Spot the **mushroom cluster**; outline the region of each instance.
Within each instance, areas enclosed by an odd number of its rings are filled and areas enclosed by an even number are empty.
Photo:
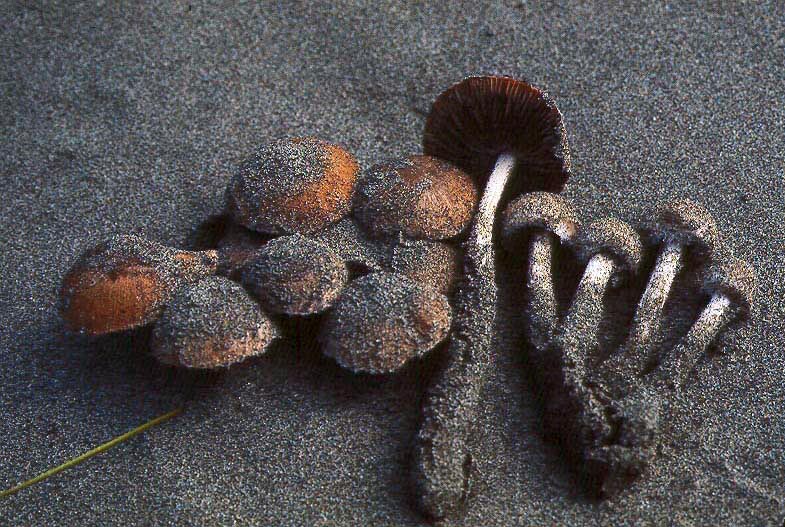
[[[621,490],[641,475],[654,458],[661,424],[672,419],[677,405],[673,404],[702,355],[727,327],[747,319],[754,301],[755,271],[748,263],[723,254],[714,218],[705,208],[687,199],[665,204],[651,229],[653,244],[647,244],[635,228],[614,218],[604,218],[581,227],[569,203],[559,195],[529,194],[511,203],[505,212],[503,229],[507,251],[529,255],[526,283],[527,297],[526,308],[531,361],[544,390],[546,436],[553,438],[578,469],[591,493],[605,498]],[[645,250],[654,249],[657,256],[623,342],[615,353],[603,348],[608,296],[640,272]],[[675,345],[662,338],[662,331],[672,332],[673,323],[665,307],[672,298],[673,285],[688,261],[702,271],[703,294],[708,300],[700,314]],[[567,245],[584,271],[565,312],[557,303],[553,288],[558,279],[551,270],[552,246],[558,243]],[[528,234],[529,244],[521,244],[521,234]]]
[[[60,311],[69,328],[94,336],[153,324],[151,350],[161,363],[188,368],[223,368],[266,351],[275,340],[286,337],[285,320],[317,320],[322,352],[355,373],[391,374],[445,342],[445,360],[424,397],[422,422],[414,441],[411,472],[415,498],[423,514],[438,520],[456,510],[468,495],[474,470],[471,440],[492,358],[497,299],[496,269],[497,235],[506,251],[528,257],[524,304],[530,360],[544,387],[547,423],[566,452],[602,493],[610,493],[641,472],[651,458],[663,402],[681,389],[693,365],[726,326],[748,316],[754,293],[754,271],[742,261],[712,259],[720,242],[715,224],[706,209],[686,200],[666,205],[654,231],[659,253],[620,352],[603,361],[598,360],[607,294],[641,272],[647,248],[638,230],[616,219],[604,219],[582,226],[572,205],[559,194],[571,174],[569,149],[562,116],[552,99],[535,86],[505,76],[468,77],[437,96],[424,128],[423,154],[383,162],[362,171],[354,157],[341,147],[315,138],[284,139],[262,146],[242,164],[227,186],[224,214],[213,222],[217,236],[199,251],[173,249],[135,236],[117,236],[85,252],[62,280]],[[666,354],[656,344],[673,286],[687,258],[711,262],[704,281],[709,303],[678,345]],[[569,306],[559,306],[554,261],[563,244],[585,268]]]
[[[131,235],[117,236],[86,251],[66,275],[61,291],[61,312],[69,327],[94,336],[154,324],[151,343],[152,354],[164,364],[203,369],[223,368],[266,351],[274,340],[285,336],[280,324],[287,318],[318,317],[320,326],[319,340],[324,353],[351,371],[378,374],[393,372],[439,345],[449,334],[452,316],[450,301],[461,272],[461,252],[458,244],[476,209],[478,196],[474,181],[462,170],[442,160],[424,155],[386,161],[361,172],[355,158],[342,147],[312,138],[290,138],[264,145],[240,166],[228,185],[220,233],[207,250],[181,251]]]

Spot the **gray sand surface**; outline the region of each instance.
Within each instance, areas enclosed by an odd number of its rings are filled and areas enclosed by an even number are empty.
[[[0,9],[0,181],[0,316],[0,489],[12,486],[181,404],[186,413],[107,453],[0,502],[1,525],[420,525],[406,486],[409,449],[419,418],[419,402],[435,361],[426,358],[395,377],[354,376],[296,340],[220,375],[175,374],[145,355],[145,332],[90,341],[65,334],[55,308],[59,281],[83,248],[114,233],[136,233],[184,247],[193,228],[223,205],[223,190],[236,165],[259,144],[283,136],[312,135],[345,145],[365,167],[386,158],[419,152],[424,117],[435,95],[468,73],[506,73],[543,86],[556,100],[566,119],[575,174],[566,191],[586,219],[612,214],[636,224],[656,202],[685,196],[701,201],[716,215],[722,236],[736,255],[752,261],[760,275],[759,304],[749,328],[727,336],[713,360],[700,363],[673,433],[664,438],[656,464],[641,481],[616,498],[600,503],[585,498],[554,448],[543,443],[539,411],[525,366],[516,316],[501,316],[497,364],[485,397],[476,482],[461,525],[782,525],[785,516],[785,259],[785,8],[782,3],[695,8],[671,4],[623,9],[604,2],[541,7],[532,2],[456,3],[343,2],[200,5],[193,3],[58,3],[5,1]],[[516,315],[515,273],[511,273],[505,315]]]

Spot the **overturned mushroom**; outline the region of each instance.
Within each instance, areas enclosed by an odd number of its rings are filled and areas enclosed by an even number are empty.
[[[208,369],[227,367],[249,357],[262,354],[279,334],[273,323],[241,286],[223,277],[215,276],[180,287],[156,324],[152,335],[151,346],[153,354],[161,363],[189,368]]]
[[[471,177],[458,168],[440,159],[422,155],[414,155],[402,160],[390,161],[378,164],[363,173],[358,184],[355,200],[354,213],[366,228],[378,236],[388,236],[400,233],[410,238],[438,240],[456,236],[468,227],[477,202],[477,190]]]
[[[425,154],[445,159],[466,171],[485,187],[464,248],[464,287],[458,289],[455,301],[457,316],[453,326],[447,362],[429,389],[423,409],[423,420],[414,449],[413,483],[419,504],[424,513],[435,518],[444,517],[461,503],[470,487],[471,454],[468,442],[470,430],[474,427],[481,390],[488,375],[497,298],[495,279],[495,252],[492,239],[496,213],[508,183],[517,191],[560,191],[570,174],[569,152],[561,114],[554,103],[544,92],[525,82],[503,77],[470,77],[450,88],[437,98],[427,119],[423,142]],[[512,178],[516,170],[520,177]]]
[[[359,166],[353,156],[340,147],[314,138],[295,138],[280,140],[260,147],[255,154],[243,163],[227,188],[227,212],[240,224],[257,231],[272,234],[307,233],[315,232],[340,219],[349,212]]]
[[[60,291],[60,311],[68,326],[72,329],[92,335],[98,335],[126,330],[147,324],[156,319],[177,288],[181,285],[194,282],[216,272],[218,257],[216,251],[191,252],[175,249],[132,235],[118,235],[86,251],[71,268],[64,278]]]
[[[676,389],[681,389],[688,375],[700,357],[723,330],[733,323],[746,320],[749,316],[754,299],[756,287],[756,277],[754,269],[749,263],[735,258],[731,258],[726,261],[712,266],[709,271],[703,287],[705,292],[711,295],[710,300],[688,332],[679,343],[667,356],[662,364],[663,378]]]
[[[415,282],[401,275],[390,273],[373,273],[355,280],[349,284],[323,323],[320,335],[324,353],[335,360],[342,366],[356,372],[375,373],[386,373],[398,370],[411,360],[422,355],[436,346],[447,336],[450,327],[451,311],[446,297],[429,287]]]
[[[341,257],[326,245],[298,234],[273,239],[248,258],[240,273],[242,282],[255,294],[264,308],[271,313],[294,315],[307,315],[319,313],[331,306],[343,289],[348,279],[348,271]]]
[[[569,201],[557,194],[542,192],[533,192],[519,197],[508,205],[504,214],[502,237],[503,244],[510,252],[524,252],[528,246],[528,261],[526,283],[526,300],[525,311],[529,326],[528,334],[534,353],[542,353],[553,335],[558,321],[559,308],[554,287],[554,280],[552,262],[557,243],[564,244],[572,243],[578,231],[579,225],[576,212]]]
[[[680,200],[668,204],[661,210],[653,234],[662,244],[649,282],[639,302],[630,332],[620,354],[615,356],[609,365],[616,369],[620,385],[624,383],[624,379],[632,379],[639,375],[652,360],[652,348],[664,307],[670,295],[674,280],[683,267],[684,260],[688,253],[695,257],[709,259],[719,244],[719,236],[714,218],[703,206],[689,200]]]

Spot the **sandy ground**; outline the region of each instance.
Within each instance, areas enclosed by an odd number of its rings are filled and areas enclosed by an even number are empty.
[[[595,503],[582,495],[554,448],[545,444],[516,325],[514,286],[499,328],[498,357],[482,418],[477,481],[460,525],[781,525],[785,516],[785,277],[785,211],[785,10],[781,4],[692,8],[672,4],[626,10],[604,2],[543,7],[511,0],[482,7],[443,2],[417,6],[395,2],[251,3],[241,6],[178,2],[119,8],[113,3],[3,2],[0,12],[0,128],[0,241],[0,439],[0,488],[9,487],[181,404],[185,414],[95,459],[0,502],[0,523],[7,525],[419,525],[405,484],[409,446],[419,418],[418,403],[434,362],[426,360],[393,377],[353,377],[307,346],[282,346],[223,375],[177,375],[144,356],[145,332],[93,342],[65,334],[55,310],[59,280],[84,246],[115,233],[133,232],[182,246],[198,223],[221,208],[223,188],[235,165],[259,143],[289,135],[314,135],[346,145],[365,166],[388,157],[419,152],[424,117],[436,93],[471,72],[506,73],[545,87],[565,114],[576,172],[566,192],[586,219],[611,214],[637,223],[653,205],[669,198],[692,197],[713,211],[730,250],[754,263],[760,276],[760,303],[750,328],[727,336],[713,359],[700,363],[655,465],[641,481],[613,500]]]

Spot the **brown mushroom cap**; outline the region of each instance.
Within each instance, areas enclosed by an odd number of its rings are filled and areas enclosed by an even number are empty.
[[[709,294],[721,293],[732,301],[736,309],[736,320],[742,321],[748,318],[755,299],[757,284],[757,278],[753,266],[747,262],[733,257],[728,257],[725,261],[713,263],[709,269],[704,281],[703,290]]]
[[[215,276],[182,287],[178,290],[156,324],[152,334],[151,347],[154,355],[161,363],[190,368],[208,369],[226,367],[252,356],[261,355],[278,335],[278,330],[257,304],[241,286],[223,277]]]
[[[183,284],[196,281],[215,272],[218,260],[216,251],[191,252],[173,249],[137,236],[122,235],[115,236],[87,251],[80,257],[64,277],[60,292],[60,312],[70,328],[92,335],[121,331],[148,324],[157,318],[175,290]]]
[[[354,200],[354,212],[359,221],[371,232],[378,236],[393,235],[401,233],[411,238],[420,238],[436,240],[454,237],[462,232],[470,223],[477,203],[478,193],[472,178],[460,169],[440,159],[421,155],[414,155],[407,158],[380,163],[363,173],[360,178]]]
[[[662,207],[654,232],[654,236],[665,243],[676,243],[688,248],[695,255],[701,257],[710,257],[719,247],[719,233],[714,219],[710,212],[701,205],[688,199],[681,199],[666,204]]]
[[[563,242],[571,242],[576,236],[579,229],[578,215],[569,200],[557,194],[544,192],[532,192],[518,197],[507,206],[503,215],[502,244],[510,251],[525,251],[528,246],[528,238],[533,231],[548,232],[559,238]]]
[[[578,252],[583,261],[588,261],[592,256],[601,253],[611,257],[618,267],[614,276],[635,274],[640,266],[643,252],[643,246],[641,237],[630,225],[615,218],[605,218],[593,222],[583,228],[578,236]]]
[[[424,153],[449,161],[472,175],[479,183],[484,184],[491,172],[499,155],[507,153],[514,156],[523,171],[519,179],[518,192],[541,190],[559,192],[570,176],[570,157],[566,134],[561,113],[547,94],[526,82],[502,76],[479,76],[468,78],[452,86],[437,97],[427,118],[423,141]]]
[[[401,275],[390,273],[374,273],[355,280],[349,284],[334,307],[325,319],[320,335],[324,354],[333,358],[342,366],[356,372],[385,373],[400,369],[406,362],[425,353],[437,345],[448,335],[451,321],[451,311],[447,298],[428,286],[417,283]]]
[[[332,305],[342,291],[348,280],[348,272],[346,266],[340,256],[324,244],[301,235],[297,234],[271,240],[247,260],[240,273],[242,282],[255,294],[264,308],[272,313],[295,315],[306,315],[319,313]]]
[[[340,219],[349,212],[359,167],[353,156],[340,147],[314,138],[295,138],[276,141],[259,148],[253,156],[244,162],[228,186],[226,196],[228,213],[240,224],[257,231],[273,234],[312,233]]]
[[[352,274],[360,275],[383,270],[383,264],[388,249],[387,240],[371,238],[357,223],[354,218],[348,217],[310,236],[311,238],[328,246],[340,256],[346,264]]]
[[[446,295],[451,295],[461,275],[461,252],[454,246],[444,242],[421,240],[403,240],[393,246],[388,267],[391,272],[401,274],[419,283],[425,284]]]

